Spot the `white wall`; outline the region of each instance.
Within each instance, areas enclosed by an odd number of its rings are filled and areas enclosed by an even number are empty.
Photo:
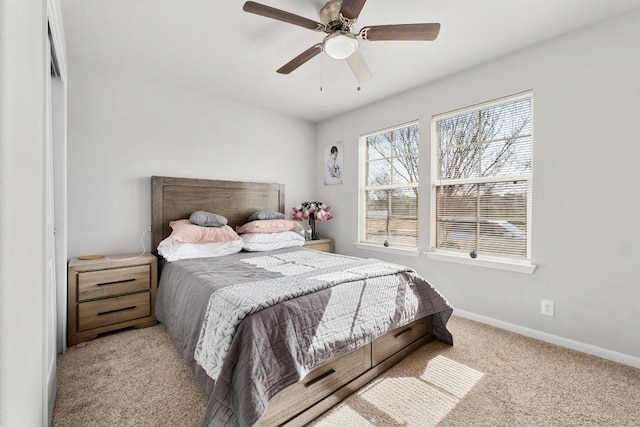
[[[321,225],[323,233],[335,238],[337,251],[357,256],[381,258],[410,265],[439,289],[456,308],[520,328],[531,330],[605,350],[605,356],[631,356],[632,363],[640,362],[640,342],[638,338],[640,283],[637,267],[640,263],[640,234],[637,160],[640,156],[638,117],[640,105],[640,12],[574,33],[458,74],[320,124],[317,131],[316,169],[322,166],[321,153],[326,145],[341,141],[345,144],[344,185],[329,186],[317,185],[317,198],[331,205],[336,218]],[[424,255],[414,258],[356,249],[351,242],[357,241],[358,139],[360,134],[416,119],[420,119],[421,217],[421,250],[428,248],[430,153],[430,120],[433,115],[530,89],[534,95],[534,148],[532,258],[538,269],[531,275],[431,260]],[[555,301],[556,316],[552,318],[539,315],[542,298]]]
[[[44,125],[44,74],[46,69],[44,45],[46,10],[43,2],[23,2],[0,0],[0,426],[39,426],[43,421],[44,373],[43,331],[44,283],[44,205],[43,167],[45,130]]]
[[[68,114],[68,251],[70,258],[89,253],[113,254],[140,251],[139,238],[151,223],[150,179],[151,175],[284,183],[287,208],[312,196],[308,192],[314,189],[313,174],[315,126],[307,122],[166,83],[69,57]],[[148,251],[151,240],[148,232],[144,242]]]

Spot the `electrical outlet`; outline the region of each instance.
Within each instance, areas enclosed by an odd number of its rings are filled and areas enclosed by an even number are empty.
[[[543,300],[545,299],[541,300],[541,314],[547,316],[554,317],[554,302],[549,300]]]
[[[150,232],[152,231],[152,226],[148,226],[148,227],[147,231]]]

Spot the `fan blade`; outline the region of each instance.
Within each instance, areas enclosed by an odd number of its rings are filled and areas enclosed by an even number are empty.
[[[345,18],[352,20],[358,18],[364,5],[366,2],[366,0],[343,0],[341,7],[340,12]]]
[[[420,24],[409,24],[385,25],[365,27],[360,31],[359,36],[363,39],[373,41],[415,40],[422,40],[431,41],[437,38],[440,28],[440,23],[422,23]]]
[[[243,10],[247,12],[267,17],[303,27],[308,29],[321,31],[324,27],[319,22],[268,6],[251,1],[244,2]]]
[[[351,69],[358,83],[361,83],[371,79],[373,77],[371,72],[364,59],[357,49],[353,54],[345,59]]]
[[[286,64],[276,71],[281,74],[288,74],[290,73],[314,57],[319,54],[322,50],[322,44],[316,44],[302,53]]]

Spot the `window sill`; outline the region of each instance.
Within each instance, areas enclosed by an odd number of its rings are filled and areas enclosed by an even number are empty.
[[[386,247],[382,245],[376,245],[363,243],[353,242],[354,246],[359,249],[369,250],[407,256],[418,257],[419,253],[420,253],[417,248],[408,248],[390,247]]]
[[[532,274],[538,266],[526,262],[512,261],[487,257],[471,258],[465,255],[459,255],[451,253],[437,252],[425,252],[427,258],[434,260],[457,263],[495,269],[518,272],[528,274]]]

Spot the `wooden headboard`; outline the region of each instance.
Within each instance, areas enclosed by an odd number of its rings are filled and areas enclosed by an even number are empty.
[[[172,232],[168,222],[179,219],[188,219],[193,212],[201,210],[222,215],[228,219],[228,224],[234,228],[245,223],[250,215],[256,211],[271,210],[284,213],[284,184],[213,180],[151,176],[152,219],[152,252],[157,253],[157,245]]]

